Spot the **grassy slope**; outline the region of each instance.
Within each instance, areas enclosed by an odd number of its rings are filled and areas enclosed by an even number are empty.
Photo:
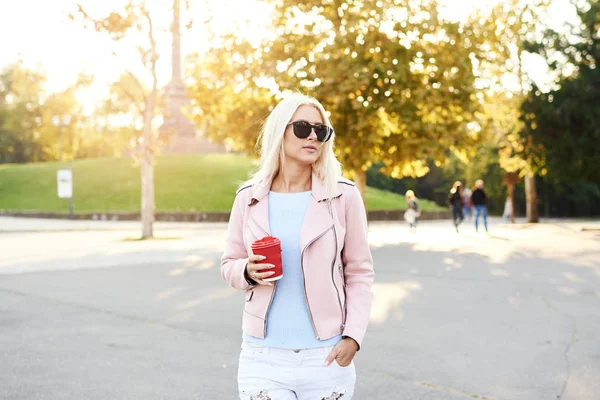
[[[229,211],[233,201],[233,194],[238,184],[247,177],[247,172],[253,167],[250,161],[245,155],[231,154],[211,154],[209,155],[164,155],[157,157],[155,172],[155,190],[157,211]],[[73,162],[75,212],[120,211],[139,211],[140,193],[140,176],[139,167],[133,165],[133,161],[127,157],[117,159],[92,159]],[[56,179],[56,170],[68,167],[68,163],[53,162],[21,165],[0,165],[0,209],[9,210],[28,210],[62,212],[68,212],[68,201],[57,198]],[[394,193],[367,188],[367,201],[370,209],[404,209],[406,205],[404,198]],[[420,202],[422,209],[439,209],[432,203],[425,200]]]

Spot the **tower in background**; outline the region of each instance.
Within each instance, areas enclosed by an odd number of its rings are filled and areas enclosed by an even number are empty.
[[[169,138],[167,143],[163,148],[163,152],[168,153],[196,153],[225,152],[226,150],[224,146],[213,143],[198,134],[192,121],[187,117],[183,111],[189,105],[189,100],[186,95],[185,88],[182,77],[181,55],[180,11],[180,0],[174,0],[173,9],[172,40],[172,77],[170,82],[166,88],[166,98],[167,106],[164,122],[160,129],[161,136]]]

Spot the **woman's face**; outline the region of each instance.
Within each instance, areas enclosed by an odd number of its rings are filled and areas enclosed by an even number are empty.
[[[307,138],[302,139],[295,136],[292,124],[286,128],[284,136],[284,148],[286,161],[291,161],[305,165],[312,165],[317,161],[321,154],[324,143],[318,141],[314,129]],[[323,124],[324,122],[319,111],[312,106],[302,105],[297,110],[289,122],[304,121],[314,124]]]

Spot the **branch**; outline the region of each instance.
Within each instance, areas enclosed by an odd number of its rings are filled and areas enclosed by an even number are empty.
[[[143,87],[136,76],[132,73],[129,69],[125,68],[126,73],[131,77],[142,94],[145,98],[147,95]]]
[[[144,111],[140,105],[138,103],[133,93],[132,93],[123,85],[118,85],[118,86],[123,92],[131,101],[136,109],[137,109],[138,113],[142,116],[144,115]]]
[[[142,15],[147,19],[149,26],[148,34],[148,38],[150,42],[150,51],[149,49],[150,57],[150,66],[147,66],[151,73],[153,78],[153,88],[155,89],[157,85],[158,78],[156,72],[156,66],[158,58],[157,48],[157,44],[153,34],[153,23],[150,14],[144,4],[140,8]]]

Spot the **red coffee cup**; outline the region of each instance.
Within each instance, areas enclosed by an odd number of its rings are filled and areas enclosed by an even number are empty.
[[[266,272],[273,271],[276,273],[262,280],[267,281],[275,281],[281,279],[283,275],[280,240],[276,237],[268,236],[251,244],[252,252],[256,255],[261,255],[267,257],[260,263],[273,264],[275,267],[262,270],[259,272]]]

